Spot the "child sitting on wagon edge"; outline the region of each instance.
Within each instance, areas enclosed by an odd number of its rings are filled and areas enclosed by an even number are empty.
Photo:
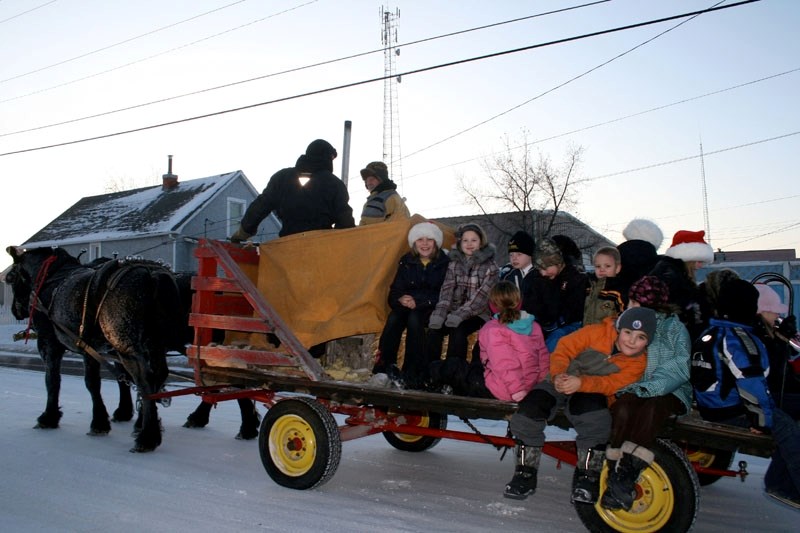
[[[479,332],[480,358],[484,368],[483,374],[487,396],[506,401],[519,401],[525,398],[535,385],[548,375],[550,355],[545,345],[540,325],[534,321],[534,317],[521,310],[522,300],[520,291],[512,281],[501,281],[491,289],[489,296],[489,306],[493,314],[493,319],[486,323]]]
[[[538,384],[519,404],[518,410],[510,419],[510,430],[517,442],[515,475],[505,488],[504,496],[514,499],[523,499],[535,492],[539,464],[544,443],[546,423],[561,407],[576,431],[577,465],[573,479],[571,502],[595,503],[599,495],[599,480],[611,427],[611,418],[608,407],[613,403],[615,394],[619,389],[639,379],[646,369],[646,348],[656,331],[656,315],[652,309],[638,307],[626,310],[616,319],[606,318],[602,323],[586,326],[561,339],[551,357],[550,378]]]

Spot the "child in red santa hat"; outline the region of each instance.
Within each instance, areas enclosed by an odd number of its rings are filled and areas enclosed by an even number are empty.
[[[703,230],[698,231],[680,230],[674,234],[671,245],[652,270],[650,274],[659,278],[669,287],[670,303],[677,305],[680,310],[679,317],[689,331],[691,340],[696,339],[707,326],[707,319],[701,311],[701,301],[702,297],[696,281],[696,271],[705,264],[712,263],[714,259],[714,250],[704,239],[705,234]]]

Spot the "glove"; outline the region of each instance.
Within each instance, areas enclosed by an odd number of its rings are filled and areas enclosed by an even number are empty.
[[[240,226],[234,234],[230,236],[230,241],[234,243],[240,243],[249,239],[251,235],[244,231],[241,226]]]
[[[796,320],[792,314],[783,319],[778,327],[778,333],[786,339],[791,339],[797,335],[797,331]]]
[[[436,315],[432,315],[430,318],[429,323],[428,325],[429,329],[441,329],[442,325],[443,325],[444,319],[440,316]]]
[[[453,328],[457,327],[462,321],[463,320],[459,317],[451,313],[447,317],[444,324],[448,327]]]

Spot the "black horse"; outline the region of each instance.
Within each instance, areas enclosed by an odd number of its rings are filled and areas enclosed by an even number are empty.
[[[85,266],[62,249],[41,248],[24,251],[11,247],[6,249],[15,262],[6,277],[13,290],[12,312],[18,320],[29,318],[37,333],[37,347],[45,365],[48,398],[45,410],[38,418],[37,428],[57,428],[62,414],[58,405],[61,379],[60,372],[62,358],[66,349],[83,354],[86,369],[85,382],[94,403],[90,434],[104,434],[110,430],[108,414],[100,393],[100,369],[104,364],[114,372],[112,362],[123,366],[124,373],[116,372],[121,380],[129,376],[141,394],[140,422],[132,452],[154,451],[161,443],[161,430],[156,403],[148,397],[162,388],[167,376],[166,352],[180,328],[181,311],[178,288],[173,274],[166,268],[153,262],[141,261],[110,261],[95,268]]]

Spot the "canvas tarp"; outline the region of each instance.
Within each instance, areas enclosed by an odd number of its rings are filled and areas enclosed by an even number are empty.
[[[415,215],[409,220],[375,224],[342,230],[322,230],[287,236],[260,245],[260,253],[257,288],[303,345],[308,347],[333,339],[381,331],[389,311],[387,302],[388,290],[397,270],[398,261],[409,249],[407,238],[410,227],[427,219],[419,215]],[[445,250],[454,242],[452,229],[440,224],[445,236]]]

